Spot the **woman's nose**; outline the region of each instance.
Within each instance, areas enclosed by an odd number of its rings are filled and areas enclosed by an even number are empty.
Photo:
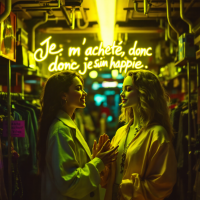
[[[124,96],[124,92],[122,91],[120,95],[120,96]]]
[[[84,94],[83,92],[83,95],[87,96],[87,91],[86,93],[83,89]]]

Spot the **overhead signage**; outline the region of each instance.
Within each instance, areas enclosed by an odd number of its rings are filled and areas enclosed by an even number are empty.
[[[56,44],[50,42],[52,38],[51,36],[40,43],[41,48],[37,49],[34,54],[34,57],[37,62],[41,62],[48,58],[49,54],[55,56],[54,62],[50,63],[47,69],[52,72],[55,71],[72,70],[76,70],[79,74],[83,75],[89,70],[104,68],[109,68],[110,70],[115,69],[119,69],[120,74],[124,70],[125,74],[129,68],[134,69],[148,68],[148,66],[145,66],[139,58],[146,56],[152,56],[152,47],[144,48],[137,48],[138,42],[134,40],[133,47],[129,48],[127,52],[123,51],[122,41],[117,44],[114,40],[112,46],[103,47],[103,41],[97,46],[91,47],[93,46],[87,47],[84,51],[84,60],[83,65],[84,67],[80,69],[80,64],[75,61],[71,62],[59,62],[59,58],[64,50],[62,47],[58,49]],[[68,47],[68,57],[71,58],[74,56],[81,56],[82,52],[82,47]],[[126,56],[126,54],[133,57],[132,60],[124,59]],[[85,37],[82,43],[82,46],[86,44],[86,40]],[[95,60],[90,60],[91,57],[96,57],[100,57]],[[123,58],[123,60],[116,60],[117,56]],[[111,56],[110,60],[105,59],[105,56]]]

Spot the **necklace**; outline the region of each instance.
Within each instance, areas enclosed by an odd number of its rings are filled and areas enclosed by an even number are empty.
[[[132,141],[131,139],[131,141],[126,147],[126,144],[130,128],[129,126],[129,129],[127,133],[124,145],[124,150],[122,154],[121,162],[120,166],[121,164],[121,169],[120,173],[123,173],[124,169],[124,163],[126,158],[126,154],[129,147]],[[134,137],[135,137],[137,133],[141,130],[141,126],[140,126],[136,128],[135,129]]]

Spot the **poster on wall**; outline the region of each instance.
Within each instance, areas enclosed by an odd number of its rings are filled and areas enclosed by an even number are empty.
[[[0,24],[0,56],[1,56],[12,61],[16,62],[16,16],[15,14],[11,12],[9,16]],[[4,3],[3,5],[0,1],[0,15],[4,12],[5,8]]]

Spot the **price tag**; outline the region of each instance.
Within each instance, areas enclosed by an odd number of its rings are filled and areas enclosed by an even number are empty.
[[[25,137],[25,121],[11,121],[11,137]],[[8,128],[7,121],[3,121],[3,137],[8,137]]]

